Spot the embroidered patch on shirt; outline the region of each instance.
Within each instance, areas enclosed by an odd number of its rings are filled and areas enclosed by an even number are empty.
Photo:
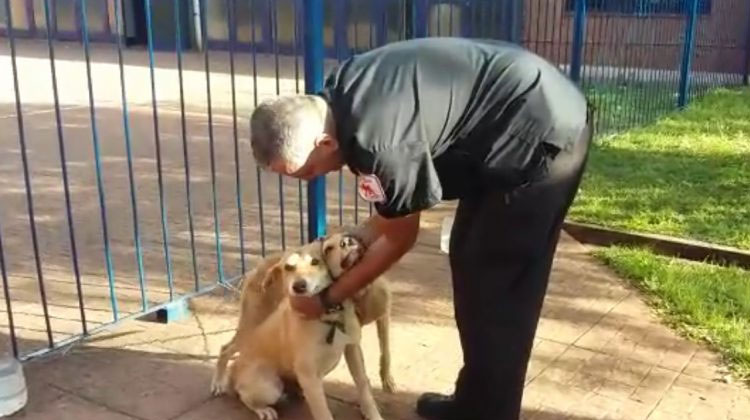
[[[386,198],[383,188],[378,178],[374,175],[363,175],[359,177],[358,188],[358,192],[361,198],[367,202],[380,203],[384,202]]]

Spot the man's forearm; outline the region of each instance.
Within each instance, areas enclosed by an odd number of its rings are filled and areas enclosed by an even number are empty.
[[[379,215],[375,214],[352,229],[352,233],[358,237],[363,242],[366,247],[369,247],[383,234],[379,227],[381,217]]]

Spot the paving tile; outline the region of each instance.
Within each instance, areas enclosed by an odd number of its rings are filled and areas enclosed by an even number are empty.
[[[634,401],[650,406],[656,405],[664,394],[672,385],[679,373],[674,371],[658,367],[653,367],[638,385],[630,397]]]
[[[169,419],[198,405],[208,396],[208,381],[210,377],[209,366],[182,357],[178,354],[170,354],[118,349],[92,349],[78,351],[60,359],[47,379],[57,387],[85,399],[141,419],[152,420]],[[182,378],[194,378],[191,380],[171,381],[169,377]],[[201,392],[191,390],[197,389],[200,382],[204,382]],[[178,376],[174,369],[182,371]]]
[[[680,375],[672,386],[672,390],[679,391],[684,391],[696,396],[702,402],[717,406],[724,406],[729,407],[738,397],[740,393],[747,392],[747,389],[732,385],[686,375]]]
[[[546,368],[552,365],[559,356],[568,349],[567,345],[543,339],[538,339],[533,349],[531,359],[527,371],[526,381],[529,382]]]
[[[699,349],[690,360],[684,370],[683,373],[688,375],[711,380],[717,379],[723,376],[726,370],[722,365],[723,365],[720,354],[703,349]]]
[[[619,405],[613,413],[614,417],[619,420],[646,420],[653,409],[653,405],[645,404],[628,400],[620,401]]]
[[[64,395],[62,397],[43,405],[28,407],[10,419],[29,420],[136,420],[138,419],[126,415],[89,402],[73,395]]]

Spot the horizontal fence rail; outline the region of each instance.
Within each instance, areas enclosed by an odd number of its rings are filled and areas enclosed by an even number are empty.
[[[228,287],[266,254],[304,243],[325,232],[325,225],[359,224],[374,211],[356,195],[357,178],[346,170],[308,183],[262,172],[254,163],[249,148],[249,115],[259,102],[277,95],[315,91],[328,71],[348,57],[395,41],[420,37],[459,37],[500,39],[522,45],[553,63],[580,85],[597,111],[597,134],[603,136],[646,124],[717,88],[747,84],[750,53],[750,2],[737,0],[177,0],[0,0],[0,103],[0,268],[5,304],[0,317],[10,350],[22,360],[42,355],[129,319],[136,318],[221,287]]]

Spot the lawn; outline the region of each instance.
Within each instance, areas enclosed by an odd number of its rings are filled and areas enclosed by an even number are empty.
[[[694,102],[686,111],[669,114],[653,124],[611,136],[600,136],[592,149],[587,171],[578,196],[570,212],[571,220],[633,231],[664,234],[750,249],[750,105],[750,89],[737,90],[720,90]]]
[[[694,102],[687,110],[666,115],[653,124],[610,136],[600,136],[592,149],[588,169],[570,216],[572,220],[632,231],[663,234],[750,249],[750,89],[738,90],[720,90]],[[641,289],[668,323],[691,338],[705,341],[722,354],[736,377],[750,381],[750,271],[659,256],[647,249],[613,247],[598,250],[595,255]],[[613,98],[612,103],[622,103],[620,111],[632,114],[637,104]],[[611,122],[616,124],[611,113],[604,110]]]
[[[739,269],[685,261],[655,255],[649,250],[615,247],[599,250],[595,254],[621,275],[629,279],[649,297],[650,302],[670,325],[691,338],[708,342],[713,348],[721,353],[736,378],[750,381],[750,273]]]
[[[676,96],[677,88],[675,83],[632,82],[626,83],[593,83],[585,87],[585,92],[588,99],[597,111],[597,121],[596,128],[599,134],[616,133],[634,127],[650,123],[675,109],[677,100]]]

